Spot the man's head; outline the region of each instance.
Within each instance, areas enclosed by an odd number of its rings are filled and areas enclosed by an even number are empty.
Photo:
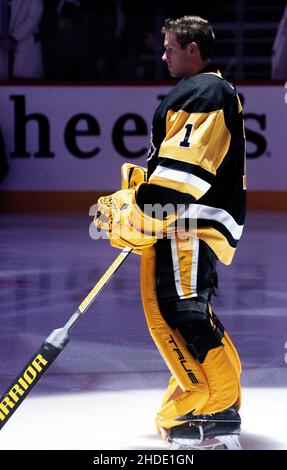
[[[208,21],[196,16],[185,16],[176,20],[166,19],[162,31],[165,36],[164,42],[165,52],[162,58],[167,64],[172,77],[187,77],[192,76],[206,66],[210,62],[215,38],[214,33]]]

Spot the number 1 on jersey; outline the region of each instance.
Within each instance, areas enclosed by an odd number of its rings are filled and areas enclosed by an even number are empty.
[[[190,145],[189,138],[190,138],[193,127],[193,124],[186,124],[185,127],[186,130],[184,138],[179,144],[180,147],[184,147],[186,148],[190,147]]]

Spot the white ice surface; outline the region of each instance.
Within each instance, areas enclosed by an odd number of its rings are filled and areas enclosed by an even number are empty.
[[[0,449],[47,449],[54,450],[58,449],[79,450],[84,449],[95,450],[153,450],[168,449],[167,445],[156,433],[154,423],[154,416],[161,400],[162,390],[148,390],[112,391],[31,396],[25,400],[0,433]],[[242,432],[240,438],[240,442],[243,449],[270,449],[274,450],[287,449],[286,424],[287,417],[286,404],[286,388],[245,388],[243,392],[244,402],[241,412],[242,420]]]

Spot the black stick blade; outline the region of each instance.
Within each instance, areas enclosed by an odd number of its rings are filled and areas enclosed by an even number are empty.
[[[0,429],[5,425],[8,420],[20,405],[34,386],[44,374],[62,350],[48,343],[44,342],[36,353],[26,365],[18,376],[8,388],[0,399]]]

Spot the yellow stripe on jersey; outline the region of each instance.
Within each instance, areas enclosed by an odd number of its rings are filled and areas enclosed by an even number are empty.
[[[167,188],[176,190],[180,192],[192,195],[195,199],[200,199],[198,198],[202,197],[205,192],[206,191],[201,190],[197,187],[191,184],[185,183],[180,181],[176,181],[171,179],[160,176],[158,176],[155,173],[150,177],[149,181],[150,183]]]
[[[203,72],[203,74],[214,75],[218,77],[223,79],[223,78],[219,70],[218,70],[214,72]]]
[[[241,113],[243,110],[241,102],[239,97],[237,94],[238,106],[238,113]]]
[[[185,239],[181,239],[177,236],[171,240],[171,247],[173,266],[175,284],[178,296],[182,299],[190,297],[193,292],[191,292],[191,280],[192,258],[192,241],[190,237]]]
[[[188,239],[186,240],[182,240],[177,237],[176,238],[177,252],[180,278],[183,294],[183,298],[189,297],[191,293],[190,291],[191,279],[192,244],[192,240]],[[189,257],[188,255],[187,251],[189,253]]]
[[[223,264],[227,265],[231,264],[235,252],[235,248],[231,247],[228,243],[226,239],[223,234],[222,234],[217,230],[211,227],[204,227],[195,229],[195,233],[198,238],[206,242],[215,253],[218,258]]]
[[[243,175],[243,189],[246,190],[247,188],[247,180],[246,175]]]
[[[167,134],[160,147],[159,152],[159,157],[172,159],[197,165],[215,175],[218,168],[222,162],[229,148],[231,137],[230,133],[225,124],[223,109],[207,113],[188,113],[182,110],[176,112],[171,111],[167,112],[166,125]],[[189,123],[192,127],[188,141],[185,141],[187,126]],[[184,140],[186,145],[181,145]]]

